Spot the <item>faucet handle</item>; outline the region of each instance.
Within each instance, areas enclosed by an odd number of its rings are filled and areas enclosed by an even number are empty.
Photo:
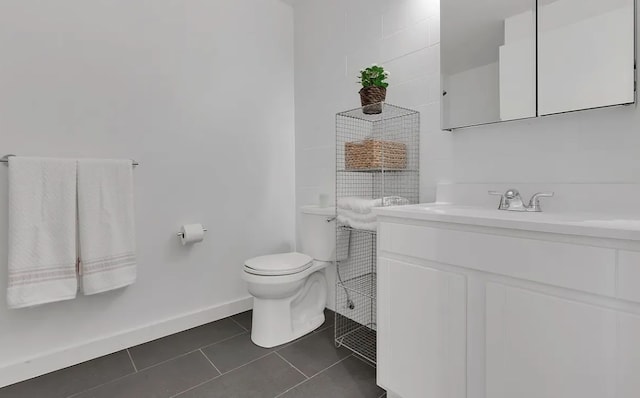
[[[499,210],[504,210],[508,209],[507,198],[504,193],[497,191],[488,191],[488,194],[491,195],[496,196],[500,196],[500,201],[498,207]]]
[[[528,208],[529,208],[529,211],[539,212],[543,210],[541,208],[540,205],[540,198],[545,197],[553,197],[555,193],[553,192],[538,192],[533,195],[530,200]]]
[[[506,198],[512,200],[520,197],[520,194],[518,190],[512,188],[512,189],[507,190],[505,194],[504,195]]]

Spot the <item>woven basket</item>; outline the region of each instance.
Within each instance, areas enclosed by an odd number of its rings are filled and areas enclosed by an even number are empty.
[[[362,88],[359,93],[361,98],[361,102],[364,114],[378,114],[382,112],[382,104],[386,98],[386,88],[373,86]]]
[[[363,141],[345,143],[345,161],[347,170],[369,170],[392,169],[405,169],[407,164],[406,145],[401,143],[368,139]]]

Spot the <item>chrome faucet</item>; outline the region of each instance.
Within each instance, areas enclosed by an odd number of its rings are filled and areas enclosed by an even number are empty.
[[[542,212],[540,204],[540,198],[545,197],[554,197],[554,192],[539,192],[533,195],[530,200],[528,205],[525,205],[519,192],[515,189],[510,189],[505,193],[494,191],[489,191],[489,195],[495,195],[501,197],[498,209],[501,210],[527,212]]]

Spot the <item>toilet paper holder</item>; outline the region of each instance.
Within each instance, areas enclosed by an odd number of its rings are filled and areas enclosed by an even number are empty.
[[[183,238],[184,234],[182,232],[178,232],[177,235],[179,238]],[[204,230],[202,231],[207,232],[207,228],[206,227],[202,229]]]

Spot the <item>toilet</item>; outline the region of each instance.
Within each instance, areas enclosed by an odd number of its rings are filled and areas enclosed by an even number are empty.
[[[301,241],[303,253],[294,252],[261,256],[247,260],[244,265],[243,278],[247,283],[249,293],[254,297],[251,339],[258,346],[269,348],[292,341],[312,331],[325,322],[324,311],[327,300],[327,283],[323,270],[335,259],[335,209],[331,207],[304,206],[301,210]]]

